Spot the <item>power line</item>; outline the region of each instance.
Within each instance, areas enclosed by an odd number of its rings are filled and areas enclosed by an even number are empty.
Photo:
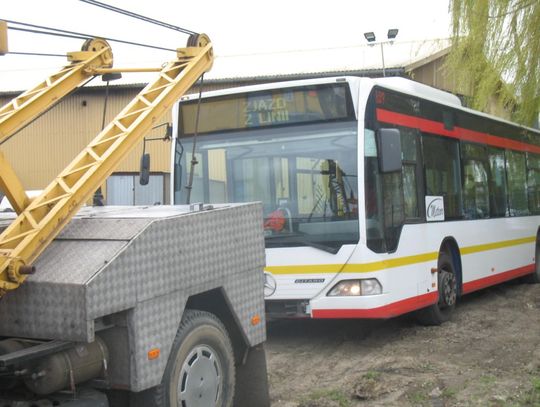
[[[134,18],[153,24],[161,26],[172,30],[181,32],[190,35],[197,35],[198,33],[167,23],[151,18],[129,11],[112,6],[95,0],[79,0],[85,3],[99,7],[128,16]]]
[[[108,41],[149,48],[157,49],[159,50],[176,52],[176,49],[166,48],[153,45],[140,43],[107,37],[93,35],[71,31],[63,30],[50,27],[36,25],[9,20],[3,20],[10,24],[15,24],[24,27],[30,27],[35,29],[8,26],[8,29],[28,32],[36,34],[50,35],[69,38],[85,39],[94,38],[102,38]]]
[[[15,52],[9,51],[11,52],[7,52],[7,54],[19,55],[32,56],[41,56],[60,57],[66,57],[66,54],[59,54],[43,53],[23,52]]]
[[[29,32],[29,33],[56,36],[67,38],[83,39],[85,40],[93,37],[87,37],[83,35],[79,35],[74,33],[72,34],[62,33],[64,34],[57,33],[50,31],[39,30],[23,28],[19,27],[12,27],[8,26],[8,29],[16,31]]]
[[[277,50],[273,51],[253,52],[230,54],[216,54],[214,58],[233,58],[242,57],[265,56],[292,54],[310,53],[326,51],[335,51],[351,49],[352,50],[361,48],[362,49],[369,49],[371,45],[364,43],[358,43],[356,44],[311,48],[302,48]],[[432,43],[445,43],[450,41],[450,38],[434,38],[432,39],[428,39],[414,40],[416,39],[401,41],[394,41],[394,44],[399,45],[413,45],[418,44],[422,45]]]

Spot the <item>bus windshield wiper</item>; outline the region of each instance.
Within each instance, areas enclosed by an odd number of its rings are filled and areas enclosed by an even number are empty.
[[[324,251],[332,254],[336,254],[339,250],[339,247],[330,246],[322,243],[316,242],[306,239],[305,235],[300,234],[296,233],[289,233],[285,234],[280,234],[265,236],[265,240],[274,243],[298,243]]]

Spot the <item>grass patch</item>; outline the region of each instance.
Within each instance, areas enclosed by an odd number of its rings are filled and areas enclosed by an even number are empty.
[[[373,400],[379,398],[380,396],[388,391],[382,380],[381,381],[382,377],[381,373],[377,371],[369,370],[355,381],[353,388],[352,395],[353,399],[364,400]]]
[[[524,398],[524,402],[526,406],[540,407],[540,377],[533,377],[531,380],[531,389],[525,394]]]
[[[517,397],[512,397],[513,401],[511,405],[513,407],[540,407],[540,377],[535,376],[530,379],[531,387]]]
[[[363,376],[363,378],[370,380],[377,380],[381,376],[380,372],[374,371],[367,371]]]
[[[489,387],[495,384],[497,379],[496,378],[495,376],[491,375],[482,375],[480,378],[480,383],[487,387]]]
[[[301,400],[298,407],[351,407],[352,405],[350,398],[341,390],[337,389],[327,389],[314,392]]]
[[[425,405],[430,399],[429,395],[427,394],[425,390],[419,389],[414,391],[407,394],[407,399],[412,403],[415,405]]]
[[[446,399],[451,399],[455,397],[457,393],[458,392],[454,389],[450,388],[444,388],[442,391],[442,397]]]

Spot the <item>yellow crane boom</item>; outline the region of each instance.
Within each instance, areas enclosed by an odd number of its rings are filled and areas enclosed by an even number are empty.
[[[113,56],[111,50],[106,41],[99,39],[89,39],[83,45],[81,51],[67,53],[70,64],[64,67],[58,72],[50,76],[33,88],[26,91],[0,108],[0,143],[2,142],[29,123],[35,118],[80,85],[95,75],[95,68],[111,68],[113,61]],[[30,202],[21,183],[4,155],[0,151],[0,187],[5,193],[15,211],[20,214]]]
[[[127,154],[144,136],[152,127],[197,80],[205,72],[211,68],[213,61],[212,45],[206,35],[191,36],[188,42],[188,47],[178,49],[176,59],[166,64],[160,71],[157,79],[146,86],[113,120],[57,177],[42,193],[28,204],[15,220],[0,236],[0,296],[11,290],[16,289],[34,269],[32,263],[57,235]],[[108,68],[88,68],[92,74],[101,74],[114,71]]]

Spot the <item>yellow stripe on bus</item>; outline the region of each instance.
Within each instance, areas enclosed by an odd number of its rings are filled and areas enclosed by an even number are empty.
[[[534,236],[529,237],[511,240],[479,245],[474,246],[470,246],[465,248],[459,249],[462,255],[470,254],[479,252],[492,250],[518,245],[529,243],[532,243],[536,241],[536,237]]]
[[[349,264],[344,267],[343,272],[349,272],[353,273],[364,272],[371,272],[385,269],[398,267],[430,261],[438,259],[438,252],[431,252],[433,253],[428,253],[403,257],[385,260],[377,262],[361,264]]]
[[[381,270],[432,261],[438,259],[438,252],[428,253],[384,260],[376,262],[360,264],[347,264],[305,265],[269,266],[265,268],[265,271],[278,275],[295,274],[335,274],[340,272],[349,273],[363,273],[379,271]],[[465,255],[470,254],[518,245],[535,242],[536,238],[534,235],[530,237],[466,247],[460,249],[461,255]]]

